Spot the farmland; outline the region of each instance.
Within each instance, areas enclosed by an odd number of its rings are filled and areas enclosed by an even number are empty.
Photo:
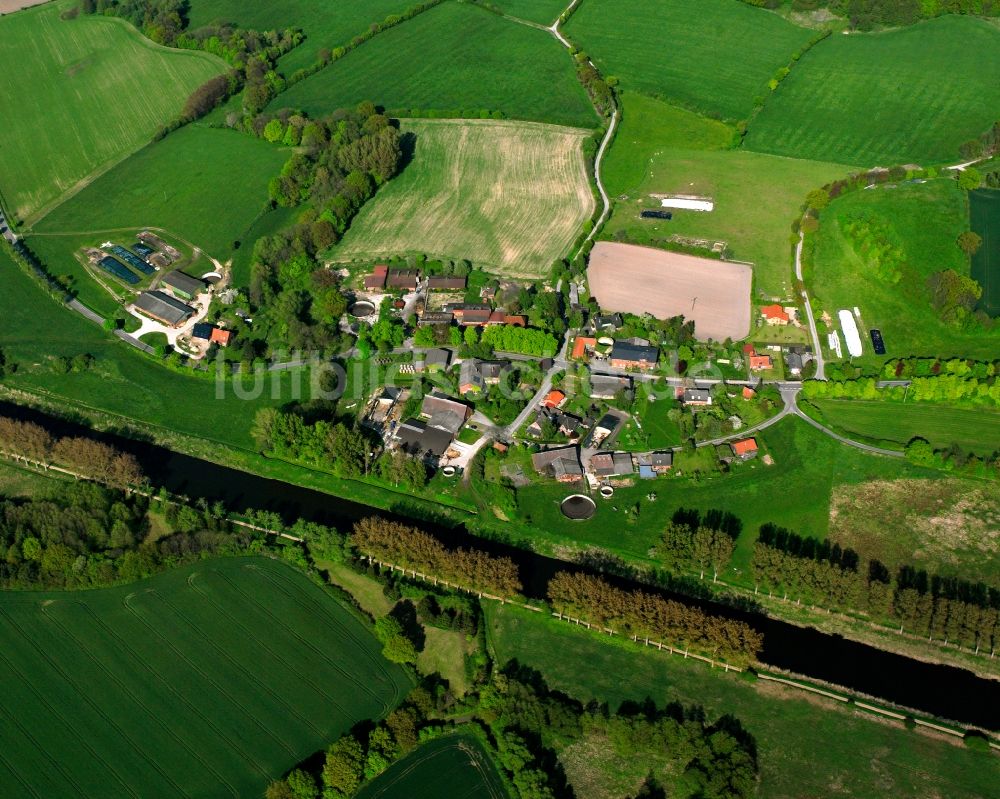
[[[808,698],[783,688],[713,671],[704,666],[608,638],[511,606],[488,605],[490,639],[500,663],[515,657],[521,664],[539,670],[549,686],[585,701],[608,702],[612,710],[625,701],[644,702],[648,697],[660,708],[673,701],[700,706],[711,719],[729,713],[735,715],[756,742],[761,781],[759,795],[764,799],[795,799],[806,796],[840,797],[875,796],[961,796],[965,799],[984,799],[993,795],[1000,772],[1000,761],[957,745],[872,719],[832,702]],[[653,764],[646,761],[629,763],[607,757],[607,748],[594,747],[585,763],[571,762],[566,771],[579,796],[607,796],[604,790],[623,770],[635,783],[644,778]]]
[[[681,315],[695,322],[695,335],[702,340],[742,339],[748,334],[750,326],[750,301],[751,270],[749,266],[625,244],[599,242],[592,251],[587,273],[592,293],[606,311],[624,311],[638,315],[649,313],[662,320]],[[642,286],[642,292],[636,292],[636,286]]]
[[[205,53],[170,50],[155,45],[122,21],[95,16],[61,21],[59,13],[69,5],[60,1],[24,11],[0,20],[0,91],[9,110],[0,133],[0,192],[11,215],[30,220],[37,217],[60,198],[87,183],[95,175],[147,143],[159,126],[179,116],[187,97],[203,82],[223,70],[224,62]]]
[[[450,734],[424,744],[363,788],[357,795],[358,799],[435,799],[446,796],[456,799],[507,799],[507,793],[493,764],[477,739],[468,734]]]
[[[300,574],[271,560],[243,558],[203,562],[169,572],[137,585],[79,593],[7,593],[0,598],[0,628],[4,644],[0,665],[6,692],[2,714],[7,734],[0,780],[3,794],[111,796],[256,795],[275,777],[363,719],[380,716],[392,709],[409,687],[404,673],[381,658],[378,643],[352,614]]]
[[[982,245],[972,258],[972,275],[983,288],[983,293],[978,307],[992,316],[1000,316],[1000,190],[978,190],[970,193],[970,217],[971,229],[982,237]]]
[[[599,120],[574,73],[572,63],[564,48],[547,32],[510,21],[473,6],[445,3],[385,32],[279,96],[271,106],[298,108],[315,117],[368,99],[385,106],[391,114],[404,116],[433,111],[439,116],[478,117],[484,112],[500,112],[506,117],[593,128]]]
[[[241,0],[192,0],[190,14],[190,28],[195,29],[214,22],[235,22],[241,27],[261,31],[300,27],[307,38],[303,43],[281,59],[280,68],[289,75],[298,69],[312,65],[321,49],[331,49],[347,44],[353,37],[366,31],[372,23],[382,22],[388,15],[401,13],[414,4],[413,0],[348,0],[344,2],[331,3],[320,0],[285,0],[281,3],[248,3]]]
[[[261,140],[231,132],[190,125],[149,146],[106,173],[75,195],[33,228],[29,244],[55,275],[70,275],[82,301],[108,313],[109,295],[87,275],[73,254],[82,246],[103,243],[110,231],[125,229],[132,231],[146,227],[162,228],[224,262],[232,256],[234,241],[240,239],[267,204],[267,181],[278,173],[288,153]],[[238,182],[231,177],[238,172],[242,176]],[[183,180],[170,179],[183,174]]]
[[[568,4],[562,0],[493,0],[492,4],[511,16],[549,26],[557,19]]]
[[[812,188],[850,173],[851,167],[729,149],[733,136],[732,128],[640,95],[624,93],[622,125],[609,152],[603,171],[610,195],[616,198],[612,217],[600,235],[611,240],[623,235],[628,242],[654,245],[672,235],[726,241],[730,258],[753,262],[756,293],[768,297],[791,297],[791,263],[790,224],[799,214],[803,198]],[[711,197],[716,205],[712,212],[674,211],[673,220],[640,219],[640,210],[660,206],[652,194],[684,193]]]
[[[787,65],[794,53],[807,44],[815,32],[794,25],[775,15],[733,0],[702,0],[696,4],[681,0],[660,0],[654,4],[643,0],[604,0],[596,3],[583,2],[564,28],[568,37],[591,56],[603,74],[619,78],[623,88],[666,99],[700,112],[734,121],[747,119],[757,98],[768,92],[767,83],[778,69]]]
[[[844,400],[818,400],[814,402],[821,411],[824,421],[837,429],[867,440],[888,441],[903,445],[915,437],[926,438],[935,448],[944,449],[956,443],[964,450],[987,456],[1000,449],[1000,412],[983,408],[953,408],[934,403],[905,403],[882,401]]]
[[[855,192],[836,199],[821,213],[812,264],[804,274],[818,314],[825,310],[835,317],[838,309],[860,307],[862,329],[880,328],[889,354],[931,354],[944,357],[952,355],[988,359],[995,356],[998,331],[964,330],[944,323],[932,306],[927,280],[935,272],[950,268],[962,274],[969,275],[968,259],[957,246],[957,236],[969,226],[966,196],[952,180],[941,179],[919,184],[905,184]],[[900,280],[894,284],[877,276],[872,265],[861,257],[844,231],[844,224],[859,213],[881,225],[898,245],[903,255]],[[865,357],[872,358],[870,346],[865,348]]]
[[[484,267],[504,274],[544,276],[554,260],[564,255],[593,211],[594,203],[580,147],[587,132],[549,126],[503,122],[410,122],[403,129],[415,135],[415,156],[412,162],[363,209],[340,245],[334,251],[335,260],[420,252],[437,257],[467,258]]]
[[[945,16],[915,25],[882,33],[831,36],[804,55],[750,126],[745,144],[749,149],[790,156],[873,166],[912,162],[929,163],[960,160],[958,148],[965,141],[975,138],[995,121],[995,108],[1000,102],[1000,31],[986,21],[964,16]]]

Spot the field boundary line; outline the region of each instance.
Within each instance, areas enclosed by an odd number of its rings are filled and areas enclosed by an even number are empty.
[[[296,708],[245,666],[221,647],[182,611],[177,608],[162,592],[154,589],[145,595],[152,595],[178,619],[182,627],[186,627],[194,633],[195,637],[207,644],[209,649],[217,653],[223,661],[227,662],[234,666],[236,671],[248,679],[250,684],[259,686],[262,693],[270,698],[279,706],[287,709],[288,714],[321,736],[322,731],[309,720],[303,717]],[[283,746],[289,754],[294,755],[283,741]]]
[[[289,748],[286,742],[267,728],[256,715],[250,712],[243,704],[238,701],[209,674],[204,669],[197,665],[175,645],[162,635],[159,630],[146,620],[130,603],[140,592],[134,592],[123,598],[122,603],[128,611],[144,625],[147,629],[179,658],[185,662],[191,670],[198,674],[221,694],[227,698],[234,707],[241,709],[247,718],[256,726],[263,731],[266,737],[272,740],[288,753],[290,757],[295,757],[295,753]],[[155,589],[145,589],[144,593],[155,593]]]
[[[77,636],[70,631],[68,627],[49,612],[51,606],[42,604],[41,612],[56,625],[64,634],[70,638],[98,669],[108,677],[110,681],[117,685],[122,692],[131,698],[134,704],[142,708],[146,715],[172,739],[176,742],[218,780],[220,784],[226,786],[234,797],[239,797],[239,793],[234,786],[205,761],[198,752],[190,747],[186,741],[160,719],[116,674],[97,658],[91,649],[83,644]],[[68,604],[76,605],[89,610],[84,602],[76,601],[70,601],[62,600]]]
[[[383,680],[392,687],[392,702],[396,702],[400,697],[399,688],[381,659],[368,652],[356,635],[351,632],[343,622],[332,617],[318,603],[308,599],[302,600],[296,599],[288,589],[286,581],[284,586],[276,584],[283,579],[267,570],[252,564],[246,564],[246,568],[262,575],[295,603],[307,610],[319,607],[321,611],[345,636],[359,647],[364,657],[373,663],[377,672],[381,674]],[[391,709],[390,705],[360,680],[348,676],[354,682],[375,701],[381,703],[386,713]],[[298,639],[309,649],[324,658],[322,651],[311,642],[296,633],[292,633]],[[254,599],[253,601],[264,609],[267,614],[274,617],[272,612]],[[339,664],[334,667],[341,670]]]
[[[262,776],[269,779],[270,777],[244,749],[226,733],[217,726],[210,716],[205,714],[156,670],[150,667],[145,659],[139,656],[133,647],[119,634],[110,627],[85,603],[81,603],[94,620],[111,638],[115,639],[134,661],[163,685],[170,694],[174,696],[191,711],[194,716],[204,721],[224,744],[231,747],[243,759]]]
[[[216,609],[244,632],[247,637],[255,642],[265,651],[269,654],[289,672],[339,710],[346,713],[345,709],[335,698],[320,687],[309,677],[302,673],[300,669],[291,664],[281,655],[262,641],[251,628],[234,614],[222,608],[220,604],[212,597],[210,593],[197,585],[197,580],[203,572],[193,572],[187,579],[188,585],[196,592],[203,597],[206,602]],[[225,575],[213,569],[212,574],[217,574],[226,579]]]

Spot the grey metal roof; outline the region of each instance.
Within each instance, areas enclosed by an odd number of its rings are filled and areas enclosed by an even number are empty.
[[[178,325],[195,313],[195,309],[176,299],[158,291],[142,292],[134,302],[134,306],[141,311],[169,325],[174,326]]]
[[[198,279],[177,270],[175,270],[165,275],[161,281],[162,284],[193,296],[205,290],[205,283]]]

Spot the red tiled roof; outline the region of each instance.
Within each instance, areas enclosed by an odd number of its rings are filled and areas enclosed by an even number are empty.
[[[561,390],[551,390],[542,403],[544,407],[551,408],[556,408],[563,402],[566,400],[566,395]]]
[[[755,355],[755,348],[753,344],[748,343],[743,346],[742,350],[744,354],[751,355]]]
[[[576,359],[584,357],[585,353],[587,347],[595,347],[597,342],[595,338],[578,336],[575,340],[571,356],[572,358]]]
[[[522,315],[505,315],[504,320],[504,324],[522,327],[526,326],[526,318]]]
[[[386,276],[388,272],[388,266],[383,264],[375,266],[372,274],[376,276]]]
[[[772,368],[772,358],[768,355],[752,355],[749,360],[750,370],[764,370]]]
[[[764,317],[768,319],[775,319],[787,322],[790,318],[781,305],[775,304],[771,305],[761,307],[761,312]]]
[[[233,333],[231,331],[218,328],[213,328],[211,335],[211,341],[222,346],[228,346],[232,338]]]
[[[743,455],[758,451],[757,441],[753,438],[751,438],[731,443],[731,447],[735,455]]]
[[[745,386],[744,385],[742,393],[743,399],[747,400],[751,399],[756,395],[756,391],[749,387]]]

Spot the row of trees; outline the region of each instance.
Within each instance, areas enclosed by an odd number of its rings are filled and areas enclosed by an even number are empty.
[[[911,357],[889,360],[884,364],[882,374],[885,379],[906,379],[914,377],[924,377],[944,374],[960,376],[970,376],[980,380],[992,377],[1000,376],[1000,361],[977,361],[961,358],[943,360],[935,358]]]
[[[707,568],[713,571],[713,581],[730,560],[734,552],[735,544],[734,539],[728,533],[703,525],[693,526],[683,523],[671,522],[666,528],[656,549],[656,554],[671,572],[699,571],[702,578]]]
[[[676,646],[685,647],[728,662],[742,665],[755,661],[763,647],[763,635],[743,622],[712,615],[694,607],[639,590],[628,591],[616,587],[600,578],[580,573],[574,574],[563,572],[553,577],[548,586],[548,596],[555,610],[607,627],[626,635],[653,639]]]
[[[539,357],[550,357],[555,355],[559,348],[559,344],[555,337],[549,333],[539,330],[509,325],[497,325],[484,328],[479,338],[480,343],[485,345],[496,351],[517,353]]]
[[[62,466],[80,475],[86,476],[105,484],[122,488],[141,485],[145,482],[145,477],[135,457],[104,443],[86,437],[56,437],[43,427],[34,423],[0,416],[0,450],[16,458],[23,458],[43,464]]]
[[[311,421],[305,416],[295,410],[284,411],[273,408],[264,408],[257,412],[252,432],[255,441],[260,450],[291,460],[295,460],[329,469],[343,477],[352,477],[368,473],[373,462],[372,443],[360,426],[324,420]]]
[[[518,567],[510,558],[494,557],[480,550],[470,549],[449,550],[434,537],[416,528],[376,517],[370,517],[357,522],[350,536],[350,544],[361,556],[367,556],[477,590],[509,598],[518,595],[522,589]]]
[[[971,373],[959,374],[944,373],[930,376],[910,378],[910,385],[879,388],[875,377],[862,377],[854,379],[819,381],[806,381],[803,385],[803,396],[808,399],[819,398],[881,400],[902,400],[922,402],[943,402],[972,401],[978,404],[991,406],[1000,404],[1000,381],[995,376],[979,377]]]
[[[758,590],[839,610],[866,612],[878,619],[893,620],[902,630],[943,640],[973,649],[994,651],[1000,641],[998,618],[1000,611],[1000,589],[951,578],[930,575],[909,567],[901,567],[894,576],[880,561],[861,559],[855,552],[797,536],[793,533],[770,525],[762,528],[751,560],[751,572]]]
[[[957,443],[942,449],[936,449],[926,439],[915,438],[906,444],[905,453],[908,460],[915,465],[952,472],[973,477],[989,479],[1000,479],[1000,448],[991,455],[983,456],[964,450]]]

